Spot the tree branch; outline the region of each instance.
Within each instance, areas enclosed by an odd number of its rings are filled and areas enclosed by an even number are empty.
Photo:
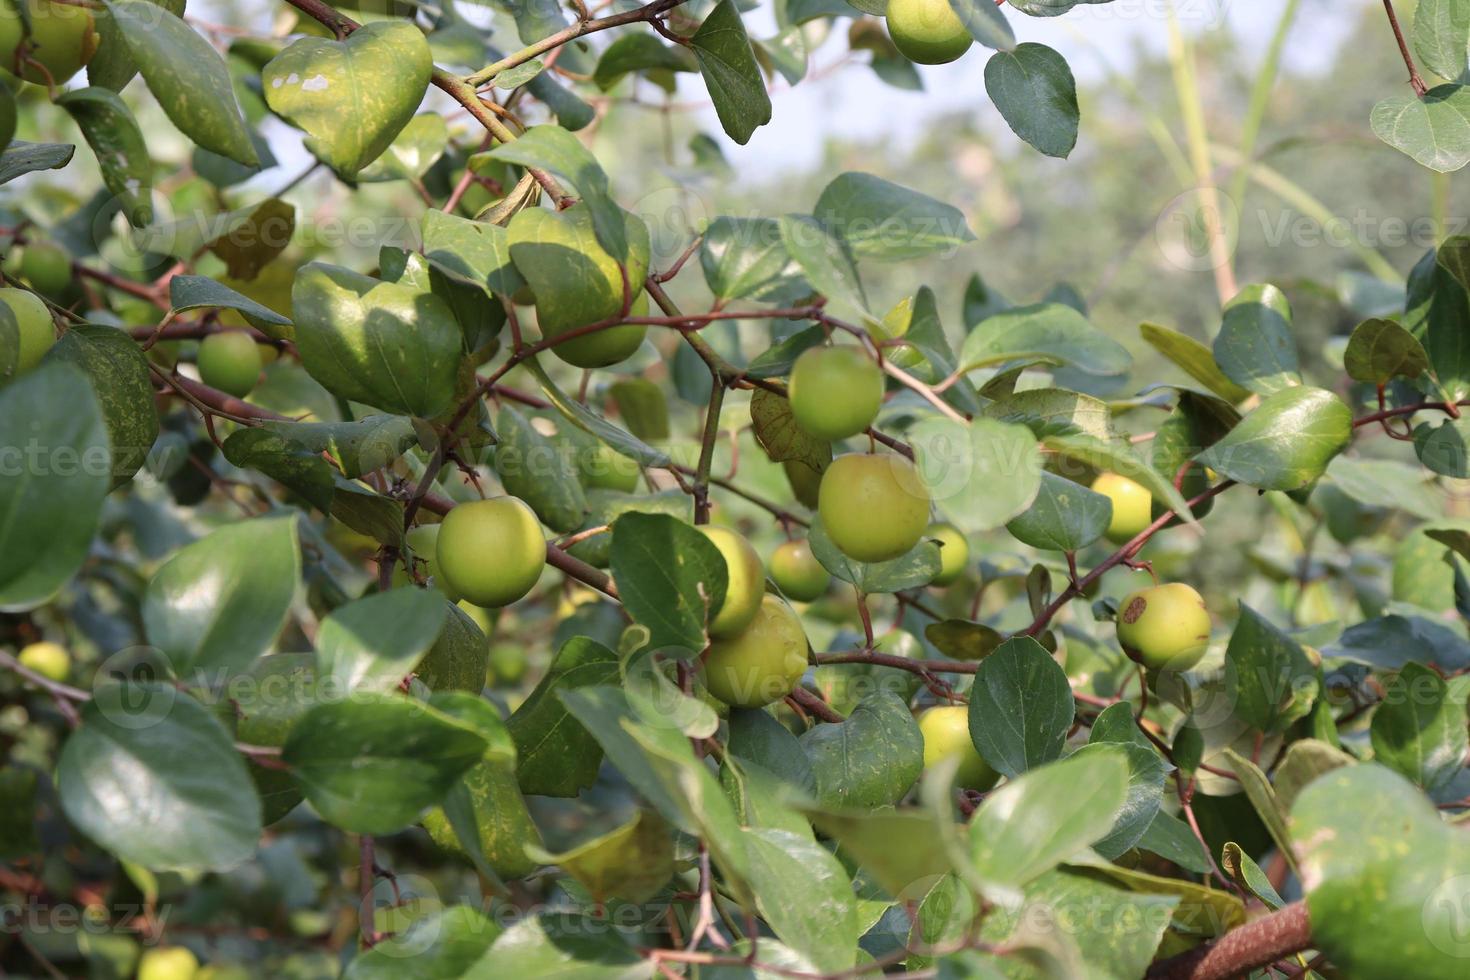
[[[1298,901],[1228,932],[1213,942],[1154,964],[1146,974],[1147,980],[1229,980],[1311,947],[1310,923],[1305,902]]]
[[[1416,95],[1422,97],[1427,93],[1427,86],[1420,75],[1414,62],[1405,38],[1399,23],[1391,0],[1383,0],[1385,10],[1402,57],[1409,74],[1409,81]]]
[[[645,22],[651,22],[673,8],[681,4],[685,0],[657,0],[633,10],[596,19],[581,21],[552,34],[466,77],[465,81],[478,89],[502,72],[532,60],[545,53],[586,35],[616,27]]]

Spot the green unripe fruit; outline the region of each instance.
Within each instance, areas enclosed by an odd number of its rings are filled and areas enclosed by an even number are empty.
[[[751,624],[737,636],[713,642],[703,664],[705,683],[710,695],[733,707],[757,708],[779,700],[795,689],[807,667],[807,641],[799,618],[785,601],[773,595],[765,595]]]
[[[30,22],[30,38],[25,38],[25,27],[15,0],[0,0],[0,68],[16,72],[27,81],[44,85],[50,83],[59,86],[67,81],[93,58],[99,43],[93,15],[86,7],[43,0],[25,0]]]
[[[67,298],[75,289],[71,260],[67,252],[58,246],[49,242],[32,242],[23,247],[20,267],[21,275],[38,293],[57,301]]]
[[[824,528],[834,544],[846,555],[860,562],[881,562],[903,556],[919,542],[929,524],[930,497],[914,466],[904,457],[891,454],[849,454],[836,458],[823,474],[819,495],[819,513]]]
[[[38,642],[27,645],[19,653],[17,658],[21,665],[53,681],[64,682],[69,677],[71,669],[71,659],[66,649],[60,645],[52,642]]]
[[[699,528],[719,550],[726,563],[728,574],[727,586],[723,602],[709,624],[709,634],[715,638],[728,638],[739,634],[751,624],[761,606],[764,590],[765,570],[758,554],[744,537],[729,528],[704,525]]]
[[[258,346],[249,335],[241,331],[225,331],[206,336],[200,343],[196,361],[201,380],[206,384],[237,397],[244,397],[252,391],[258,382],[262,367]]]
[[[589,489],[600,488],[629,493],[636,491],[641,473],[636,461],[615,451],[608,445],[600,443],[593,449],[581,452],[577,456],[578,468],[582,475],[584,486]]]
[[[925,533],[925,537],[939,541],[940,547],[941,570],[932,580],[933,585],[946,586],[956,581],[965,573],[969,558],[969,546],[966,537],[954,525],[946,523],[935,523],[930,525]]]
[[[528,661],[524,647],[516,644],[502,643],[490,647],[487,671],[487,681],[491,687],[507,687],[516,685],[524,679],[528,668]]]
[[[592,368],[609,366],[625,360],[638,350],[647,331],[647,325],[628,324],[599,330],[559,344],[552,348],[552,352],[562,360],[577,367]],[[633,301],[629,313],[635,317],[647,316],[649,309],[647,293],[640,292]],[[552,331],[544,327],[549,337],[559,336],[576,328],[565,328]]]
[[[963,788],[980,791],[988,790],[999,780],[999,774],[989,766],[979,754],[970,736],[967,706],[955,705],[933,707],[923,712],[918,719],[918,725],[924,740],[924,766],[927,770],[942,760],[957,756],[960,760],[956,775],[956,785]]]
[[[449,588],[475,605],[493,607],[505,606],[522,598],[534,587],[545,566],[546,546],[540,525],[532,509],[517,497],[505,496],[459,504],[441,522],[436,553],[439,570]]]
[[[947,0],[890,0],[886,12],[887,28],[895,46],[906,57],[919,64],[936,65],[955,61],[968,50],[972,42],[972,37],[965,25]]]
[[[188,948],[177,946],[173,947],[157,947],[146,950],[140,958],[136,974],[137,980],[193,980],[199,969],[198,960]]]
[[[813,555],[807,540],[793,540],[781,544],[771,556],[770,567],[771,576],[784,595],[797,601],[810,602],[822,596],[829,587],[831,575]]]
[[[871,425],[881,407],[884,388],[882,371],[872,359],[856,347],[818,347],[807,350],[798,357],[791,371],[788,393],[791,410],[799,427],[814,438],[830,441],[844,439],[864,431]]]
[[[1108,497],[1112,503],[1112,518],[1105,535],[1108,540],[1116,544],[1124,544],[1139,534],[1152,523],[1152,495],[1145,487],[1126,477],[1113,473],[1103,473],[1096,478],[1091,487],[1093,491]]]
[[[34,368],[55,341],[55,324],[49,310],[41,299],[30,291],[16,288],[0,288],[0,302],[4,302],[15,319],[19,336],[19,349],[16,372],[21,373]]]
[[[1184,583],[1171,583],[1147,588],[1129,594],[1120,605],[1116,626],[1119,643],[1130,658],[1150,669],[1162,671],[1188,670],[1198,663],[1208,647],[1211,623],[1202,598],[1196,590]]]

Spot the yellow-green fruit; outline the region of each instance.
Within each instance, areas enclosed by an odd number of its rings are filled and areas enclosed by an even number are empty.
[[[1163,671],[1188,670],[1200,661],[1208,646],[1211,623],[1203,599],[1195,589],[1184,583],[1168,583],[1139,590],[1126,596],[1119,607],[1116,626],[1119,643],[1130,658],[1151,669]]]
[[[65,648],[53,642],[36,642],[28,645],[21,650],[17,658],[21,665],[53,681],[64,682],[69,676],[71,668],[71,659]]]
[[[771,576],[784,595],[797,601],[810,602],[822,596],[829,587],[831,576],[811,552],[809,542],[805,540],[791,540],[780,545],[771,556],[770,567]]]
[[[636,461],[615,451],[608,445],[600,443],[593,449],[580,452],[577,457],[578,467],[583,477],[583,485],[589,489],[601,488],[630,493],[636,491],[641,472]]]
[[[205,384],[237,397],[244,397],[252,391],[258,382],[262,367],[258,346],[249,335],[241,331],[226,331],[208,335],[200,342],[197,358],[197,365],[201,379]]]
[[[913,62],[932,65],[951,62],[962,56],[972,44],[972,38],[965,25],[947,0],[890,0],[886,13],[889,34],[898,50]]]
[[[1091,489],[1108,497],[1112,503],[1112,517],[1105,536],[1116,545],[1126,543],[1143,531],[1152,521],[1152,497],[1150,491],[1133,480],[1115,473],[1102,473],[1093,483]]]
[[[699,528],[717,548],[726,562],[728,577],[724,600],[709,625],[709,634],[715,638],[728,638],[739,634],[751,624],[761,606],[764,590],[765,570],[758,554],[743,536],[728,528],[704,525]]]
[[[75,285],[70,258],[64,249],[49,242],[33,242],[22,248],[21,275],[37,292],[54,300],[63,299],[73,292]]]
[[[19,333],[19,353],[16,370],[18,374],[36,366],[55,341],[55,325],[49,310],[41,299],[30,291],[16,288],[0,288],[0,302],[4,302],[14,317]]]
[[[823,526],[833,543],[846,555],[860,562],[879,562],[897,558],[911,550],[920,540],[929,524],[930,497],[914,466],[904,457],[891,454],[849,454],[836,458],[823,474],[819,495],[819,513]]]
[[[875,361],[855,346],[812,348],[802,353],[794,363],[790,376],[788,394],[791,410],[799,427],[808,434],[821,440],[834,441],[858,434],[870,426],[881,407],[884,389],[882,372]]]
[[[969,730],[968,709],[965,705],[931,707],[919,716],[918,725],[924,740],[924,765],[927,769],[944,759],[956,756],[960,759],[955,784],[963,788],[981,791],[988,790],[998,781],[1000,775],[986,763],[974,746]]]
[[[459,504],[442,521],[437,543],[438,566],[448,586],[459,595],[477,605],[491,607],[505,606],[522,598],[534,587],[544,568],[546,555],[545,541],[539,522],[530,507],[517,497],[504,496]]]
[[[25,37],[25,28],[15,0],[0,0],[0,66],[33,83],[62,85],[90,61],[96,52],[99,41],[92,12],[84,6],[40,0],[25,0],[31,31],[27,48],[21,48]]]
[[[966,570],[969,558],[969,547],[967,539],[959,529],[949,523],[934,523],[929,526],[925,533],[926,538],[937,540],[940,545],[941,570],[932,580],[932,585],[947,586],[960,578]]]
[[[524,647],[517,644],[501,643],[490,647],[487,671],[487,681],[491,687],[504,686],[514,686],[524,679],[528,666],[528,661]]]
[[[799,618],[785,601],[776,596],[766,594],[752,623],[739,635],[713,642],[703,664],[705,684],[710,694],[732,707],[757,708],[781,699],[795,689],[807,667],[807,641]]]
[[[189,949],[180,946],[151,948],[144,951],[139,961],[136,976],[138,980],[193,980],[199,969],[198,960]]]

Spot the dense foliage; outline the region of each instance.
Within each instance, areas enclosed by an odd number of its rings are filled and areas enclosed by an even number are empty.
[[[1398,57],[1367,114],[1334,121],[1396,149],[1392,172],[1430,190],[1435,245],[1420,256],[1353,238],[1331,290],[1236,280],[1247,182],[1331,219],[1312,191],[1263,162],[1283,47],[1332,15],[1285,0],[1228,148],[1208,133],[1195,49],[1166,4],[1172,104],[1137,86],[1150,132],[1184,188],[1145,221],[1178,280],[1215,294],[1206,341],[1154,321],[1193,323],[1200,309],[1155,309],[1126,344],[1102,328],[1077,289],[1036,275],[1013,304],[979,275],[973,210],[861,169],[830,168],[795,211],[750,197],[712,214],[690,209],[729,168],[717,136],[696,133],[656,185],[615,180],[587,137],[624,103],[705,92],[725,137],[743,145],[780,110],[770,90],[805,80],[812,51],[837,43],[892,86],[921,88],[917,65],[983,56],[987,100],[1012,133],[1007,166],[1070,156],[1089,136],[1071,69],[1051,47],[1017,39],[1013,20],[1066,15],[1075,0],[784,0],[771,37],[752,37],[736,0],[342,6],[290,0],[246,29],[184,15],[182,0],[0,0],[0,194],[0,422],[0,970],[19,975],[123,977],[918,976],[985,977],[1463,976],[1470,868],[1458,825],[1470,811],[1470,523],[1459,495],[1470,466],[1470,238],[1449,232],[1450,173],[1470,162],[1470,0],[1421,0],[1362,33]],[[275,178],[286,127],[303,136],[308,168]],[[315,194],[345,195],[365,223],[333,223]],[[1212,580],[1222,547],[1253,566],[1249,580]],[[1301,323],[1289,292],[1351,321]]]

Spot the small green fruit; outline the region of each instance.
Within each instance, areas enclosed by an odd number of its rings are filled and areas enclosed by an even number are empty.
[[[1188,670],[1200,661],[1208,646],[1211,625],[1209,615],[1200,593],[1185,583],[1168,583],[1139,590],[1126,596],[1119,607],[1116,627],[1119,643],[1130,658],[1150,669],[1162,671]]]
[[[710,695],[733,707],[757,708],[779,700],[795,689],[807,667],[807,641],[799,618],[785,601],[776,596],[766,594],[751,624],[737,636],[713,642],[703,664],[705,683]]]
[[[256,387],[262,368],[258,346],[248,334],[234,330],[210,334],[200,342],[197,358],[197,365],[201,379],[205,384],[237,397],[245,397]]]
[[[50,83],[60,87],[92,59],[99,43],[93,15],[87,7],[44,0],[25,0],[30,22],[30,38],[25,38],[25,27],[15,0],[0,0],[0,68],[15,72],[27,81],[44,85]]]
[[[441,523],[436,552],[439,570],[449,588],[476,605],[492,607],[505,606],[522,598],[535,586],[545,566],[546,546],[540,525],[532,509],[517,497],[505,496],[460,504],[453,508]]]
[[[771,556],[770,567],[771,576],[784,595],[791,599],[803,602],[810,602],[822,596],[830,585],[831,575],[811,553],[809,542],[805,540],[792,540],[781,544]]]
[[[619,453],[604,443],[600,443],[593,449],[577,453],[578,468],[582,475],[584,485],[587,489],[602,488],[628,493],[636,492],[641,473],[637,462]]]
[[[487,672],[487,683],[493,687],[511,687],[520,683],[527,673],[528,661],[524,647],[518,644],[500,643],[490,648]]]
[[[1112,518],[1105,535],[1108,540],[1116,544],[1123,544],[1135,537],[1152,523],[1152,495],[1145,487],[1126,477],[1113,473],[1102,473],[1093,483],[1091,489],[1108,497],[1113,505]]]
[[[999,780],[999,774],[988,765],[975,748],[969,729],[969,710],[965,705],[932,707],[919,715],[918,724],[924,740],[924,766],[927,770],[943,759],[958,756],[960,760],[956,776],[956,786],[981,792],[989,789]]]
[[[65,250],[50,242],[39,241],[29,243],[22,249],[21,266],[21,276],[39,293],[57,302],[65,301],[74,293],[76,286],[73,275],[70,257]]]
[[[872,359],[855,346],[810,348],[798,357],[791,371],[788,393],[791,410],[799,427],[810,436],[827,441],[837,441],[863,432],[872,424],[882,404],[884,388],[882,371]]]
[[[846,555],[860,562],[880,562],[903,556],[918,543],[929,524],[930,497],[916,469],[905,457],[891,454],[849,454],[836,458],[823,474],[819,495],[819,512],[824,528],[834,544]]]
[[[897,49],[913,62],[931,65],[948,63],[958,59],[968,50],[972,42],[972,37],[965,25],[947,0],[890,0],[886,13],[888,31]]]
[[[56,643],[43,641],[27,645],[19,653],[17,658],[21,665],[55,682],[65,682],[70,675],[71,667],[71,657],[65,648]]]
[[[724,600],[709,625],[709,634],[715,638],[730,638],[744,631],[756,616],[764,595],[765,570],[757,553],[744,537],[729,528],[704,525],[699,528],[719,550],[726,563],[728,578]]]
[[[947,586],[958,580],[966,571],[969,558],[969,546],[968,541],[962,532],[952,524],[944,523],[934,523],[929,526],[925,533],[925,537],[937,540],[940,545],[941,571],[932,580],[932,584],[939,586]]]
[[[199,969],[198,960],[188,948],[177,946],[173,947],[157,947],[146,950],[140,958],[136,974],[137,980],[193,980]]]
[[[19,330],[19,355],[16,370],[20,373],[33,369],[55,341],[55,323],[45,303],[33,293],[27,290],[15,288],[0,288],[0,300],[10,309]]]

